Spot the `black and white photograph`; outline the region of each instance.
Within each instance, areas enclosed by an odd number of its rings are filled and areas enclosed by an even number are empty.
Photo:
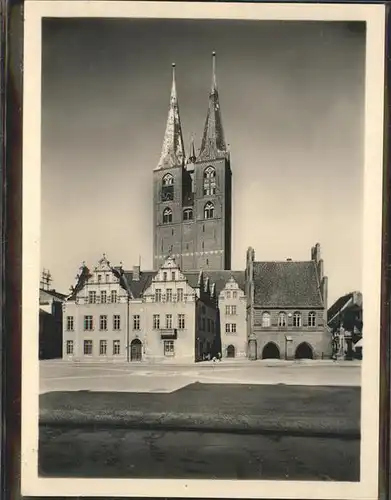
[[[22,481],[22,495],[155,496],[261,498],[374,498],[378,497],[380,310],[383,157],[384,7],[380,5],[203,3],[67,1],[31,1],[26,2],[24,56]]]

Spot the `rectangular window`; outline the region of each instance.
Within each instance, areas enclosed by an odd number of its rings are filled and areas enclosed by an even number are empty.
[[[178,314],[178,329],[184,329],[185,327],[185,315],[183,314]]]
[[[203,316],[201,321],[202,325],[201,329],[204,331],[205,331],[206,321],[205,323],[205,319]]]
[[[85,316],[84,317],[84,330],[89,331],[93,330],[93,316],[91,315],[87,315]]]
[[[155,302],[161,302],[161,296],[162,298],[161,289],[156,289],[155,292]]]
[[[99,274],[97,277],[98,282],[101,282],[102,278],[103,277]]]
[[[113,343],[113,355],[119,355],[120,353],[120,340],[114,340]]]
[[[225,329],[226,333],[236,333],[236,324],[234,323],[227,323]]]
[[[183,288],[178,288],[177,291],[177,300],[178,302],[182,302],[184,298]]]
[[[226,315],[236,315],[236,305],[228,305],[226,306],[225,307]]]
[[[120,330],[121,326],[120,317],[120,315],[114,315],[113,318],[113,329],[116,330]]]
[[[106,274],[106,282],[108,283],[110,280],[110,275],[108,274]]]
[[[74,345],[73,340],[68,340],[66,343],[66,354],[69,355],[73,355],[74,351]]]
[[[74,317],[72,316],[67,316],[67,330],[69,331],[73,331],[74,329]]]
[[[116,290],[112,290],[111,293],[111,301],[112,303],[116,303],[117,301],[117,292]]]
[[[172,272],[171,275],[171,280],[174,281],[175,281],[176,277],[176,273],[174,272]]]
[[[163,272],[163,281],[167,281],[167,272]]]
[[[140,315],[134,315],[133,318],[133,329],[136,330],[140,330]]]
[[[94,291],[89,291],[88,298],[88,302],[91,304],[95,304],[96,302],[96,292]]]
[[[235,299],[237,298],[237,292],[235,291],[233,292],[232,293],[232,298]]]
[[[167,329],[171,329],[172,327],[172,314],[166,314],[166,327]]]
[[[107,355],[107,340],[100,340],[100,344],[99,353],[101,355]]]
[[[227,299],[231,298],[231,292],[229,291],[226,292],[226,297]]]
[[[105,291],[101,291],[101,303],[106,303],[107,301],[107,292]]]
[[[107,315],[101,315],[100,318],[100,330],[107,330]]]
[[[173,356],[174,354],[174,341],[170,340],[166,341],[164,341],[164,355],[167,356]]]
[[[168,302],[172,302],[172,289],[166,289],[166,301]]]
[[[153,328],[156,329],[160,329],[160,315],[158,314],[154,314],[153,317]]]
[[[93,345],[92,340],[84,340],[84,355],[92,355],[93,351]]]

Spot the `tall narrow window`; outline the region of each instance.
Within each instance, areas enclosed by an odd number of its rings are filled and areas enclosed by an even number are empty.
[[[134,315],[133,318],[133,329],[136,330],[140,330],[140,315]]]
[[[171,274],[171,280],[174,281],[176,280],[176,274],[177,273],[173,272]]]
[[[84,351],[83,349],[84,355],[92,355],[93,351],[93,345],[92,340],[84,340]]]
[[[171,329],[172,327],[172,314],[166,314],[166,327],[167,329]]]
[[[281,327],[286,327],[286,314],[284,312],[280,312],[278,316],[278,326]]]
[[[311,327],[315,327],[316,325],[316,313],[314,312],[310,312],[308,315],[308,326]]]
[[[162,187],[161,198],[163,202],[166,201],[172,201],[174,198],[174,179],[172,175],[168,173],[163,177],[162,182]]]
[[[172,218],[173,214],[171,209],[167,207],[167,208],[164,209],[163,214],[163,224],[167,224],[172,222]]]
[[[73,331],[74,329],[74,317],[72,316],[67,316],[67,330],[69,331]]]
[[[84,317],[84,330],[89,331],[93,330],[93,318],[91,315],[87,315],[85,316]]]
[[[107,340],[100,340],[99,353],[101,355],[107,355]]]
[[[156,289],[155,292],[155,302],[161,302],[162,298],[162,296],[161,289]]]
[[[207,202],[204,209],[204,218],[206,219],[210,219],[214,217],[214,206],[212,202]]]
[[[183,314],[178,314],[178,329],[184,329],[185,327],[185,315]]]
[[[96,302],[96,291],[89,291],[88,298],[88,302],[91,304],[95,304]]]
[[[101,303],[106,303],[107,301],[107,292],[105,291],[101,291]]]
[[[172,289],[166,289],[166,302],[172,302]]]
[[[116,290],[112,290],[111,293],[111,301],[112,303],[116,303],[117,301],[117,292]]]
[[[119,355],[120,353],[120,340],[114,340],[113,343],[113,355]]]
[[[185,208],[183,212],[183,220],[185,221],[189,221],[193,220],[193,210],[190,208]]]
[[[214,168],[210,166],[208,166],[204,171],[203,192],[204,196],[208,196],[213,195],[216,193],[216,172]]]
[[[177,291],[177,300],[178,302],[182,302],[184,298],[184,293],[183,288],[178,288]]]
[[[153,327],[156,331],[156,329],[160,329],[160,315],[158,314],[154,314],[153,317]]]
[[[266,312],[265,311],[262,315],[262,327],[270,327],[271,321],[270,313]]]
[[[73,355],[74,351],[74,345],[73,340],[68,340],[66,343],[66,354],[69,355]]]
[[[293,326],[296,327],[300,327],[301,325],[301,314],[299,312],[295,312],[293,315]]]
[[[100,318],[100,330],[107,330],[107,315],[101,315]]]
[[[121,326],[120,317],[120,315],[114,315],[113,318],[113,329],[116,330],[120,330]]]

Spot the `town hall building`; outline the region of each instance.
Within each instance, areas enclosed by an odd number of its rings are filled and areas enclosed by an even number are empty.
[[[310,259],[298,262],[257,262],[254,249],[249,249],[242,270],[231,270],[232,242],[232,193],[233,179],[230,154],[224,134],[216,77],[216,54],[212,54],[212,85],[209,93],[207,113],[200,148],[196,150],[193,140],[187,155],[184,145],[176,85],[175,64],[172,68],[172,83],[168,115],[160,158],[153,172],[153,271],[143,271],[137,266],[130,272],[114,266],[104,257],[92,271],[83,264],[74,289],[64,304],[64,359],[81,360],[91,359],[133,361],[148,361],[181,360],[185,362],[199,362],[220,354],[224,358],[279,359],[331,357],[331,336],[327,328],[327,278],[324,274],[319,244],[313,246]]]

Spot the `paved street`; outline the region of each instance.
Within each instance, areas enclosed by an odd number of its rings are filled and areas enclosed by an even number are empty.
[[[139,478],[144,477],[158,478],[227,479],[328,480],[341,481],[359,481],[359,454],[360,442],[356,440],[306,437],[221,434],[190,432],[157,432],[117,429],[77,429],[41,428],[39,461],[40,475],[63,477]]]
[[[94,363],[78,364],[55,360],[53,361],[40,361],[40,394],[55,391],[76,391],[80,390],[99,391],[132,392],[153,392],[170,393],[195,382],[219,384],[271,384],[342,386],[361,386],[361,371],[359,362],[305,361],[295,362],[273,361],[239,361],[215,363],[208,362],[191,365],[128,363]]]
[[[40,362],[40,409],[41,419],[39,449],[40,474],[45,476],[74,477],[133,477],[328,480],[359,481],[360,443],[360,363],[321,361],[286,362],[282,361],[223,361],[219,363],[200,363],[193,365],[131,363],[102,363],[76,364],[60,361]]]

